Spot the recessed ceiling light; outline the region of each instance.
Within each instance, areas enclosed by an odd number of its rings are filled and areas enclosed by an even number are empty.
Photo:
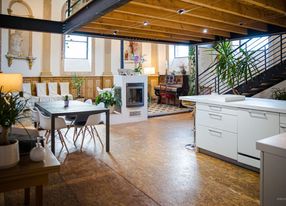
[[[115,31],[114,30],[113,35],[117,35],[117,33],[119,32]]]
[[[205,28],[204,30],[203,28],[203,33],[207,33],[208,31],[209,30]]]
[[[185,13],[187,11],[184,9],[180,9],[176,11],[178,12],[177,13],[181,15]]]
[[[149,22],[148,21],[144,21],[143,25],[146,26],[150,25],[149,24]]]
[[[240,22],[239,25],[241,26],[245,23],[242,22]]]

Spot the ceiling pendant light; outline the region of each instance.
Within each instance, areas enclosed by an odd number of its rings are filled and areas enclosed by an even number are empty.
[[[187,12],[186,11],[185,9],[180,9],[176,11],[178,12],[177,13],[181,15]]]
[[[150,25],[149,24],[149,22],[148,21],[144,21],[143,25],[146,26]]]

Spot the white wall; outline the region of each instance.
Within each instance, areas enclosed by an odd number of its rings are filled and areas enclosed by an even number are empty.
[[[112,48],[111,49],[111,71],[113,75],[117,75],[118,73],[118,69],[120,69],[120,60],[121,52],[120,48],[121,44],[120,40],[112,40],[111,43]]]
[[[37,58],[36,59],[33,64],[32,70],[29,69],[28,62],[25,60],[13,60],[11,67],[8,67],[8,63],[6,58],[5,55],[7,54],[9,45],[8,44],[8,30],[6,29],[2,29],[1,48],[1,61],[2,65],[1,66],[2,71],[6,73],[20,73],[24,75],[25,76],[39,76],[41,71],[42,65],[42,34],[37,32],[32,32],[33,41],[32,42],[33,46],[32,51],[33,56]],[[32,9],[33,15],[36,18],[40,18],[40,20],[43,16],[43,1],[41,0],[29,0],[28,2],[26,1]],[[3,14],[7,14],[7,10],[9,2],[8,0],[4,0],[3,2],[2,0],[2,12]],[[22,11],[18,11],[18,13],[23,14],[25,13]],[[15,13],[13,14],[17,14],[17,10],[18,9],[15,9]],[[18,6],[14,7],[12,8],[20,8],[19,6]]]
[[[167,58],[166,54],[167,46],[169,45],[162,44],[158,44],[158,70],[159,74],[165,74],[166,70]]]

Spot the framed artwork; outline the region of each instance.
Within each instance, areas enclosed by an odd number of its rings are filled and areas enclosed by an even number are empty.
[[[127,61],[133,61],[135,56],[141,56],[142,54],[142,43],[138,42],[130,41],[124,41],[124,60]]]

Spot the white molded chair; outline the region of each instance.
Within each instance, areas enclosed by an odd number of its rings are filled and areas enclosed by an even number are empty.
[[[39,128],[40,120],[39,113],[37,109],[31,108],[31,112],[33,112],[31,114],[32,120],[36,128]]]
[[[36,87],[37,95],[40,99],[40,102],[46,102],[50,101],[50,97],[47,94],[47,90],[46,83],[36,83]]]
[[[65,96],[67,95],[71,101],[73,98],[73,97],[70,93],[69,86],[69,82],[61,82],[59,83],[60,85],[60,90],[61,96]]]
[[[58,88],[57,88],[58,86],[56,82],[50,82],[48,83],[49,97],[52,99],[50,100],[57,101],[63,100],[63,97],[62,96],[58,94]]]
[[[40,98],[36,96],[32,96],[31,83],[23,83],[22,87],[23,95],[24,99],[28,100],[27,103],[27,107],[32,108],[33,108],[35,103],[40,101]]]
[[[50,137],[51,127],[51,118],[44,115],[40,112],[38,108],[35,108],[38,110],[40,122],[40,127],[45,130],[46,130],[45,136],[46,138],[46,143],[48,143],[49,135]],[[62,146],[64,146],[69,154],[69,151],[67,147],[66,143],[62,134],[61,129],[67,128],[67,126],[64,119],[65,118],[57,117],[55,119],[55,129],[57,132],[59,136]]]
[[[94,115],[89,115],[85,123],[86,124],[77,124],[76,121],[74,125],[75,129],[74,134],[73,140],[74,138],[74,144],[76,144],[76,142],[81,132],[82,134],[82,141],[80,149],[81,152],[82,150],[82,149],[87,130],[93,139],[95,143],[95,133],[98,138],[103,148],[103,144],[98,132],[95,126],[100,124],[103,122],[102,119],[102,115],[100,114],[92,114]],[[104,108],[104,104],[102,103],[101,103],[95,107],[101,108]],[[80,130],[77,132],[78,128]]]
[[[88,104],[92,104],[92,100],[91,99],[87,99],[87,101],[86,99],[84,103]]]

